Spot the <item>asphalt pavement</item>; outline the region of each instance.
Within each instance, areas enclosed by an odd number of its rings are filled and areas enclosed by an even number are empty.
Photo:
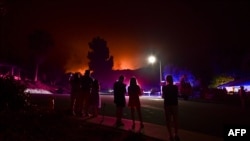
[[[165,141],[169,140],[168,139],[168,135],[167,130],[165,126],[158,125],[150,123],[144,123],[144,130],[142,131],[139,130],[140,123],[137,121],[136,122],[136,126],[135,130],[133,130],[131,129],[132,123],[132,121],[127,119],[123,119],[124,126],[119,128],[120,129],[127,131],[137,132],[141,132],[142,134],[146,136],[151,137]],[[223,139],[218,137],[213,136],[195,132],[194,132],[181,129],[179,131],[180,140],[183,141],[223,141]],[[115,123],[115,119],[114,117],[102,116],[98,116],[98,117],[87,119],[89,120],[85,120],[88,122],[105,126],[112,127],[116,130]]]
[[[221,141],[224,140],[220,137],[211,135],[212,134],[205,134],[200,132],[196,132],[192,130],[188,130],[184,129],[181,128],[179,131],[179,135],[181,139],[181,141],[201,141],[199,140],[206,141]],[[162,125],[147,122],[146,121],[144,130],[141,133],[146,136],[161,140],[168,140],[168,135],[167,130],[165,126],[161,124]],[[94,118],[85,119],[82,117],[78,117],[81,121],[81,119],[90,123],[97,124],[100,126],[102,126],[114,128],[115,131],[117,129],[114,127],[115,121],[115,117],[104,114]],[[69,105],[69,99],[68,101],[69,95],[54,95],[55,103],[55,110],[64,109],[68,107]],[[125,126],[119,129],[130,132],[131,130],[130,128],[132,124],[132,121],[128,118],[122,120],[125,124]],[[40,101],[40,105],[48,104],[52,97],[48,95],[44,96],[43,94],[43,101],[39,95],[37,98],[40,97],[38,101],[36,102]],[[137,129],[133,132],[138,132],[138,128],[135,128]],[[137,127],[139,127],[138,120],[137,123]]]

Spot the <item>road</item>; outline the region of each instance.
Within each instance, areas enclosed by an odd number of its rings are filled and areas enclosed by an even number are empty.
[[[213,103],[189,101],[179,100],[179,113],[180,129],[183,129],[203,133],[216,136],[222,137],[223,133],[223,126],[226,124],[246,124],[250,125],[250,110],[243,110],[239,107],[241,106],[233,105],[217,104]],[[147,122],[161,125],[165,125],[165,120],[163,106],[163,100],[159,97],[140,96],[142,108],[143,121]],[[101,95],[102,104],[102,108],[100,113],[106,116],[115,116],[115,106],[113,102],[113,95]],[[69,106],[69,95],[53,95],[55,99],[55,109],[67,109]],[[38,96],[33,96],[33,103],[43,103],[41,99],[48,99],[48,95]],[[127,106],[124,110],[124,118],[130,119],[130,110]],[[126,97],[127,102],[129,97]]]

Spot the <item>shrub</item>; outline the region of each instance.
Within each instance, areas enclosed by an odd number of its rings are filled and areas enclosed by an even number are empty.
[[[30,99],[29,101],[30,96],[29,94],[24,92],[24,91],[26,88],[27,87],[20,82],[22,81],[18,81],[13,78],[13,76],[9,76],[11,75],[7,76],[0,77],[0,110],[4,110],[8,109],[14,111],[22,110],[23,109],[27,108],[30,104]]]

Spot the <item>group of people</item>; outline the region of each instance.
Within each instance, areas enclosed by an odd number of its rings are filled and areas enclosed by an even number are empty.
[[[79,73],[75,73],[71,81],[72,90],[71,93],[71,113],[81,116],[83,115],[82,111],[84,111],[85,116],[88,116],[89,108],[93,106],[94,115],[98,115],[98,108],[100,107],[100,103],[99,92],[100,88],[98,80],[94,79],[90,77],[90,71],[87,70],[82,77]],[[124,123],[122,122],[123,110],[126,105],[126,100],[125,96],[127,92],[129,97],[127,106],[130,108],[131,112],[132,125],[131,129],[135,129],[135,111],[137,111],[138,116],[140,123],[140,129],[141,131],[144,127],[141,111],[141,107],[140,98],[139,98],[142,94],[141,87],[139,86],[135,77],[131,77],[129,84],[128,89],[126,89],[126,85],[124,82],[125,77],[122,74],[113,86],[114,94],[114,102],[116,106],[116,124],[115,122],[116,127],[124,126]],[[166,126],[169,133],[169,141],[179,141],[178,130],[178,87],[173,84],[173,78],[170,74],[166,78],[166,84],[162,88],[162,97],[164,100],[164,108],[166,120]],[[173,133],[171,126],[173,120],[174,131]]]
[[[130,107],[131,111],[132,125],[132,129],[135,129],[135,110],[136,108],[137,112],[140,122],[140,129],[143,129],[144,127],[141,111],[141,106],[139,98],[140,95],[142,95],[142,92],[140,87],[137,83],[137,81],[135,77],[133,77],[130,79],[130,83],[128,87],[128,94],[129,96],[128,107]],[[124,108],[126,104],[125,95],[127,91],[126,88],[126,84],[124,84],[124,77],[125,76],[121,75],[118,80],[118,81],[114,83],[114,88],[113,86],[114,92],[114,102],[116,105],[116,126],[123,126],[122,120],[123,108]]]
[[[118,81],[114,83],[114,102],[116,105],[116,126],[122,126],[124,125],[122,121],[123,108],[126,106],[126,101],[125,97],[126,93],[128,93],[129,99],[128,103],[128,107],[130,107],[131,111],[132,125],[132,129],[135,129],[135,108],[137,111],[138,116],[140,123],[140,130],[144,128],[143,119],[142,121],[141,106],[139,96],[143,94],[140,87],[137,83],[136,77],[132,77],[129,82],[128,91],[126,91],[126,84],[124,84],[124,76],[121,75],[118,80]],[[179,141],[180,139],[178,135],[178,88],[177,86],[173,84],[173,79],[172,75],[168,75],[166,78],[166,85],[163,86],[161,92],[162,90],[162,97],[164,100],[164,108],[166,121],[166,125],[169,135],[169,140],[172,141]],[[172,130],[171,124],[173,120],[174,129],[174,133]]]
[[[83,76],[79,73],[74,73],[70,79],[71,91],[71,95],[70,110],[70,114],[78,116],[90,116],[90,112],[92,115],[93,116],[97,116],[98,114],[98,110],[100,106],[100,102],[99,93],[100,87],[99,83],[97,79],[93,79],[90,75],[90,71],[88,70],[86,70]]]

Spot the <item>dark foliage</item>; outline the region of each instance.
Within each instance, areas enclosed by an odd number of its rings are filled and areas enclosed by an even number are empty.
[[[103,39],[99,37],[95,37],[89,44],[89,48],[92,50],[89,52],[88,52],[89,66],[90,70],[94,72],[91,74],[94,78],[99,79],[99,81],[103,88],[104,87],[109,87],[107,81],[108,80],[109,80],[112,74],[112,70],[114,62],[113,60],[113,56],[110,56],[109,49],[107,46],[107,42]],[[103,75],[104,74],[106,75]]]
[[[24,91],[26,87],[18,81],[14,80],[15,79],[11,76],[3,76],[5,77],[0,77],[0,110],[7,110],[16,111],[21,110],[28,107],[30,104],[29,98],[29,94],[25,93]]]
[[[109,48],[107,46],[107,42],[103,39],[99,38],[101,37],[95,37],[89,44],[89,46],[91,50],[92,51],[88,52],[88,56],[87,56],[90,61],[89,64],[90,69],[97,73],[100,72],[107,71],[111,71],[113,66],[113,56],[110,56],[109,52]]]
[[[32,65],[28,65],[31,66],[36,65],[36,71],[35,82],[37,78],[38,72],[40,65],[41,65],[45,62],[48,57],[49,50],[53,47],[54,47],[54,41],[51,35],[47,32],[39,29],[40,30],[36,30],[30,34],[28,38],[29,40],[30,57],[29,64],[34,64]]]

